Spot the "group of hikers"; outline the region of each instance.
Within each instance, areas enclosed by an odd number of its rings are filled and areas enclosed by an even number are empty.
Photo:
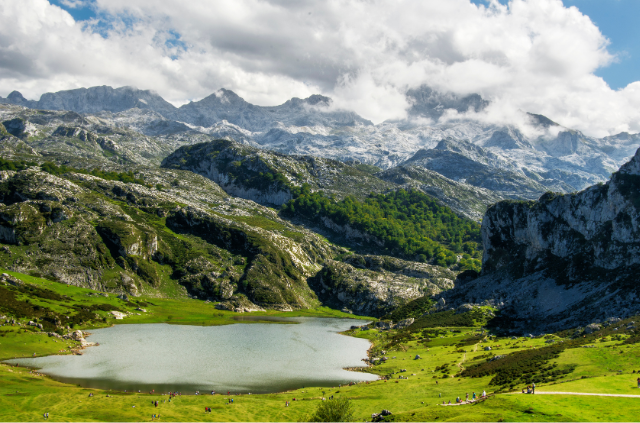
[[[531,383],[533,384],[527,386],[527,387],[522,389],[522,393],[525,394],[535,394],[535,383]]]
[[[456,397],[455,404],[466,404],[471,402],[475,402],[477,398],[476,392],[472,392],[472,397],[470,401],[469,397],[469,393],[466,393],[466,397],[464,401],[460,397]],[[486,398],[486,392],[484,389],[481,395],[481,398]],[[451,400],[449,400],[448,404],[444,401],[443,401],[442,405],[452,405]],[[440,392],[439,397],[443,396]]]

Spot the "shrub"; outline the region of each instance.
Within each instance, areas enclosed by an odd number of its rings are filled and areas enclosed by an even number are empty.
[[[337,398],[339,399],[322,401],[314,413],[309,420],[311,422],[346,422],[353,421],[354,417],[354,409],[349,399],[345,398]]]

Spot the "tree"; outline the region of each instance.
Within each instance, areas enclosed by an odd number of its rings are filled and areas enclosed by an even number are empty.
[[[340,398],[333,400],[326,400],[321,402],[316,411],[311,417],[309,421],[314,422],[346,422],[353,421],[354,417],[354,413],[353,406],[350,400],[346,398]]]

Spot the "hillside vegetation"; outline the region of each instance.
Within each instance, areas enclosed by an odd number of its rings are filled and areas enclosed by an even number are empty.
[[[283,216],[308,218],[325,217],[340,225],[346,225],[370,235],[381,241],[385,253],[391,255],[423,262],[432,261],[439,266],[450,266],[458,262],[457,254],[464,256],[460,262],[461,269],[480,270],[480,226],[471,220],[459,217],[449,208],[442,205],[432,197],[416,190],[406,191],[402,189],[388,194],[373,194],[363,201],[359,201],[351,196],[339,201],[328,197],[321,192],[310,192],[309,187],[303,186],[296,197],[283,205],[282,212]]]

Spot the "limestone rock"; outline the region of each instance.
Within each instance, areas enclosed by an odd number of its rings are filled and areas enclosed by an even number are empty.
[[[614,173],[607,183],[592,186],[580,192],[570,194],[546,193],[537,201],[503,201],[489,208],[483,220],[481,232],[484,246],[482,275],[478,278],[443,294],[449,301],[459,304],[489,300],[501,305],[502,316],[508,317],[510,330],[537,329],[541,331],[586,325],[599,319],[618,318],[640,313],[640,286],[637,282],[637,275],[640,270],[640,255],[637,247],[640,242],[640,204],[637,199],[640,182],[640,149],[631,160]]]
[[[602,326],[599,324],[592,323],[592,324],[587,325],[584,330],[585,335],[586,334],[590,334],[597,331],[601,329]]]
[[[117,311],[116,312],[115,310],[110,312],[114,317],[115,319],[119,320],[124,319],[127,315],[124,313]]]

